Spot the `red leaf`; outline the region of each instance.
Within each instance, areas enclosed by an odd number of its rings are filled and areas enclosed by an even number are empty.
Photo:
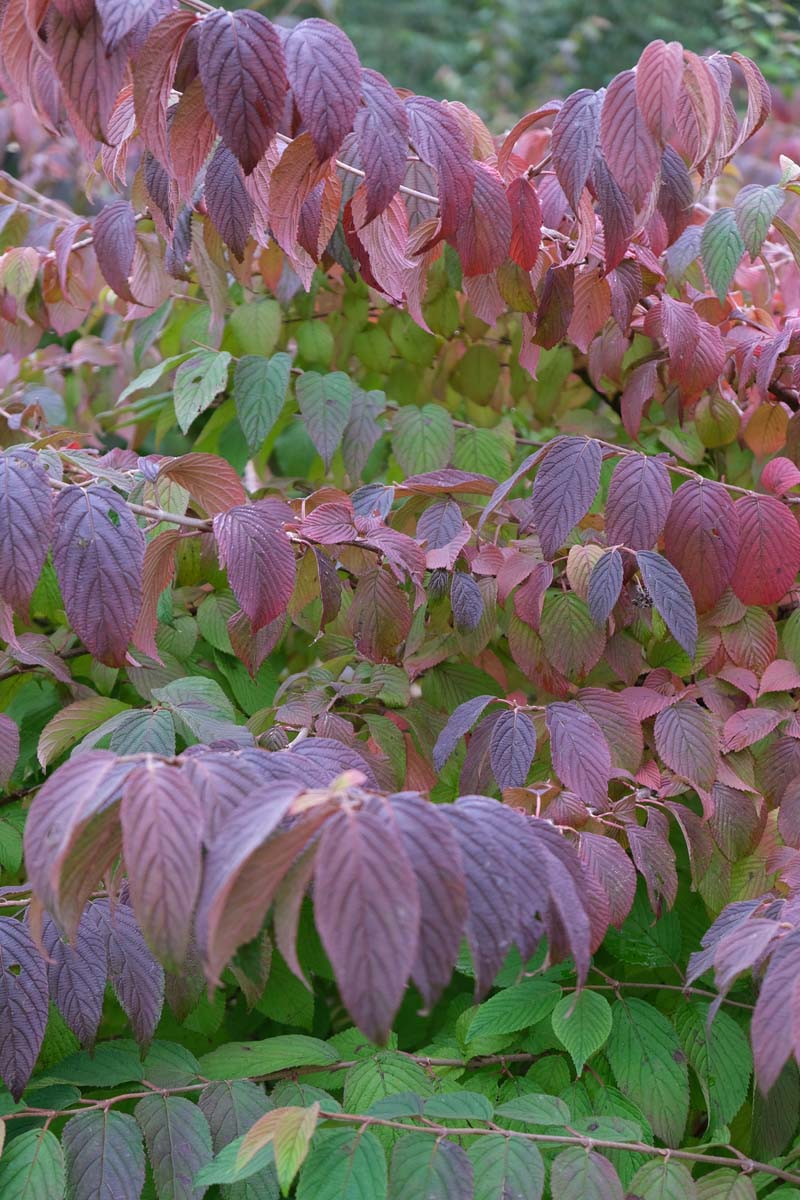
[[[763,708],[751,708],[735,713],[727,720],[723,729],[723,748],[726,753],[741,750],[760,740],[776,728],[786,716],[785,712]]]
[[[735,507],[739,520],[739,551],[731,582],[734,592],[746,605],[768,605],[778,602],[794,584],[800,565],[800,530],[790,510],[774,497],[750,495],[737,500]]]
[[[283,45],[275,27],[260,13],[248,11],[227,12],[217,9],[205,16],[199,28],[198,65],[207,107],[227,147],[240,162],[245,174],[249,175],[266,152],[283,117],[285,96],[288,88]]]
[[[603,732],[595,720],[575,702],[559,703],[547,705],[546,719],[551,741],[551,755],[554,768],[563,784],[577,795],[591,808],[604,811],[608,804],[608,784],[612,770],[610,751]]]
[[[657,364],[651,361],[640,364],[632,370],[626,380],[621,400],[621,413],[626,432],[633,438],[638,438],[642,415],[645,406],[654,394],[657,378]]]
[[[682,79],[683,49],[679,42],[665,43],[660,39],[650,43],[643,51],[637,64],[635,81],[637,103],[645,123],[653,135],[662,146],[667,141],[671,133],[677,99]]]
[[[709,791],[715,781],[719,759],[718,735],[714,720],[710,712],[690,700],[681,700],[664,709],[657,715],[654,728],[656,747],[666,766],[676,774],[704,791]]]
[[[211,150],[216,136],[215,125],[206,105],[200,78],[196,77],[183,94],[173,112],[169,130],[169,153],[179,197],[185,199],[191,195],[197,175]]]
[[[204,192],[209,217],[225,243],[239,262],[243,261],[246,243],[253,223],[254,213],[253,201],[245,187],[242,169],[233,154],[225,146],[219,145],[206,169]]]
[[[606,510],[606,532],[609,543],[618,543],[635,550],[649,549],[655,545],[667,519],[672,497],[669,473],[663,460],[643,455],[632,455],[622,458],[615,469],[609,486]]]
[[[491,766],[500,789],[524,786],[536,751],[536,732],[528,714],[518,709],[507,709],[500,714],[492,729],[489,751]]]
[[[694,398],[716,381],[725,364],[726,354],[719,329],[701,320],[691,306],[664,295],[660,309],[662,327],[669,351],[671,372],[688,398]]]
[[[735,566],[739,543],[739,513],[725,488],[718,483],[697,479],[682,484],[673,495],[664,531],[665,554],[684,578],[694,598],[697,609],[702,613],[712,608],[728,586]]]
[[[538,194],[533,184],[523,175],[510,182],[507,191],[507,198],[511,213],[511,240],[509,252],[510,258],[526,271],[532,270],[537,260],[541,241],[542,214]]]
[[[629,247],[635,228],[635,214],[632,204],[611,173],[603,157],[598,155],[593,166],[593,181],[597,196],[604,237],[604,258],[606,271],[612,270],[620,265]],[[627,321],[621,327],[626,329]]]
[[[784,495],[800,483],[800,470],[791,460],[779,456],[769,461],[761,472],[760,485],[773,495],[779,496]]]
[[[331,816],[323,829],[315,865],[316,922],[322,942],[333,967],[344,1004],[362,1032],[372,1041],[384,1042],[405,991],[407,979],[417,958],[420,920],[420,899],[415,875],[402,840],[389,812],[380,812],[378,801],[360,810],[345,808]],[[354,927],[362,931],[358,938],[351,936]]]
[[[70,118],[75,126],[84,128],[94,137],[101,141],[107,141],[108,121],[125,78],[127,54],[122,46],[108,51],[103,40],[103,33],[98,14],[94,13],[88,22],[81,27],[73,25],[55,9],[51,9],[48,17],[46,50],[62,86]]]
[[[406,595],[388,571],[375,567],[366,572],[359,580],[349,612],[349,621],[357,651],[370,661],[377,663],[395,660],[411,626],[411,613]]]
[[[294,586],[296,570],[294,552],[281,526],[285,519],[283,505],[271,500],[262,500],[250,505],[237,506],[214,517],[213,524],[221,563],[226,567],[231,587],[242,609],[251,620],[254,632],[286,611]]]
[[[136,239],[136,222],[134,210],[129,201],[120,200],[105,206],[94,220],[93,229],[93,243],[99,266],[106,280],[117,295],[133,304],[137,302],[130,291],[129,280],[132,268]]]
[[[495,169],[484,163],[475,163],[474,185],[468,209],[453,238],[453,243],[459,255],[465,276],[489,274],[504,263],[509,252],[512,229],[511,211],[502,178]]]
[[[216,455],[201,453],[189,453],[176,458],[162,460],[159,465],[158,478],[170,478],[187,490],[204,511],[211,516],[224,512],[237,505],[245,504],[247,497],[240,478],[232,466],[224,459]],[[290,514],[287,508],[287,520]]]
[[[601,100],[596,92],[586,89],[580,89],[568,97],[558,112],[553,123],[551,139],[551,150],[556,176],[573,210],[577,213],[580,198],[594,163],[599,131]]]
[[[386,209],[402,183],[405,175],[409,128],[408,119],[403,102],[385,78],[375,70],[363,69],[361,75],[361,95],[363,103],[356,113],[354,126],[360,157],[364,165],[367,202],[364,220],[368,223]]]
[[[22,448],[12,447],[0,455],[0,599],[16,610],[25,613],[48,552],[53,521],[52,512],[52,495],[47,476],[34,452]]]
[[[614,177],[638,210],[645,206],[658,173],[661,157],[658,146],[637,105],[636,88],[636,71],[628,70],[617,75],[609,85],[604,98],[600,120],[600,142],[605,159]]]
[[[351,131],[361,95],[361,67],[356,50],[344,32],[329,22],[318,18],[310,18],[300,22],[289,33],[284,46],[287,72],[295,103],[315,145],[319,159],[323,161],[336,154],[347,134]]]
[[[142,594],[142,573],[145,549],[144,535],[124,501],[109,488],[71,486],[58,493],[54,507],[53,560],[70,622],[80,638],[95,657],[110,666],[122,666],[138,616]]]
[[[744,77],[748,96],[747,111],[738,135],[730,153],[733,153],[761,127],[771,111],[772,99],[769,87],[757,66],[748,58],[737,52],[733,52],[731,58],[740,68]]]
[[[587,512],[593,501],[598,487],[602,457],[601,449],[595,441],[584,438],[563,437],[555,441],[547,451],[535,479],[532,497],[533,516],[545,556],[552,559],[568,534]]]
[[[437,171],[440,208],[440,228],[437,237],[450,238],[466,218],[476,179],[476,172],[465,137],[457,120],[441,102],[426,97],[414,96],[406,99],[406,112],[408,116],[411,140],[423,161],[430,164]],[[420,252],[429,247],[422,246]]]
[[[167,15],[150,33],[138,58],[134,75],[133,98],[137,121],[145,144],[164,167],[168,167],[170,163],[167,134],[166,112],[180,55],[188,33],[196,23],[196,15],[190,12],[178,11]]]
[[[618,843],[603,835],[580,832],[579,855],[590,874],[600,885],[608,897],[612,924],[618,927],[624,922],[632,906],[636,889],[636,872],[628,856]]]
[[[587,270],[581,270],[575,277],[573,300],[574,304],[567,333],[568,338],[584,353],[588,351],[590,343],[601,329],[611,314],[611,293],[608,281],[602,274],[600,268],[594,267]]]

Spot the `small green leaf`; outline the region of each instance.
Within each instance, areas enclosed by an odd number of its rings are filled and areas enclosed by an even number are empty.
[[[227,352],[203,350],[181,364],[176,372],[174,386],[174,400],[176,419],[182,432],[187,433],[194,420],[211,405],[216,396],[226,387],[231,355]]]
[[[297,1200],[385,1200],[387,1193],[387,1169],[384,1151],[378,1139],[370,1132],[345,1129],[322,1129],[315,1136],[308,1156],[301,1170],[297,1191]]]
[[[442,468],[449,464],[454,448],[454,428],[449,414],[436,404],[429,403],[421,407],[409,406],[401,408],[394,418],[392,441],[393,452],[401,467],[408,475],[427,472]]]
[[[291,368],[291,356],[281,351],[269,359],[254,355],[243,356],[234,369],[233,392],[238,419],[250,450],[254,452],[259,449],[273,428],[284,406],[289,384]]]
[[[676,1161],[661,1159],[648,1162],[637,1171],[629,1185],[629,1193],[645,1200],[694,1200],[697,1195],[694,1182],[690,1173],[684,1165]]]
[[[586,1060],[604,1045],[611,1031],[612,1023],[611,1008],[607,1000],[598,993],[585,989],[576,995],[565,995],[556,1005],[552,1013],[552,1024],[554,1032],[573,1058],[577,1075],[581,1073]]]
[[[218,1047],[201,1057],[199,1061],[201,1075],[208,1079],[228,1079],[268,1074],[277,1071],[300,1066],[313,1065],[325,1066],[338,1060],[338,1053],[325,1042],[302,1035],[282,1035],[260,1041],[228,1043]]]
[[[0,1159],[0,1195],[11,1200],[61,1200],[66,1185],[64,1160],[61,1145],[52,1131],[41,1129],[29,1129],[11,1140],[3,1150]]]
[[[701,254],[706,276],[721,302],[725,298],[737,267],[745,251],[745,244],[739,231],[733,209],[724,207],[711,216],[704,227],[701,239]]]
[[[138,391],[150,388],[161,378],[164,373],[176,365],[185,361],[189,357],[191,352],[187,352],[182,354],[164,359],[153,366],[146,369],[142,372],[123,389],[116,403],[120,405],[131,395]]]
[[[498,993],[479,1006],[477,1012],[468,1029],[467,1043],[482,1036],[509,1033],[530,1027],[550,1014],[561,995],[561,988],[556,983],[534,977]]]
[[[496,1116],[532,1125],[559,1126],[566,1124],[570,1121],[570,1113],[566,1104],[557,1097],[543,1093],[529,1093],[523,1094],[496,1107],[495,1112]]]
[[[493,1106],[485,1096],[476,1092],[464,1090],[435,1096],[425,1102],[424,1109],[425,1117],[434,1120],[446,1119],[488,1121],[492,1119]]]

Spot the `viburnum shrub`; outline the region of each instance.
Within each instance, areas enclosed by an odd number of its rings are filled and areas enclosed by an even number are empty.
[[[280,30],[261,14],[165,0],[0,0],[0,127],[19,178],[0,176],[0,637],[0,866],[0,1146],[0,1196],[33,1200],[299,1196],[300,1200],[749,1200],[797,1195],[800,1028],[800,414],[799,166],[730,159],[769,116],[769,90],[751,61],[652,42],[634,69],[530,113],[499,141],[467,107],[407,94],[367,68],[339,29],[314,18]],[[87,218],[41,192],[79,172],[99,211]]]

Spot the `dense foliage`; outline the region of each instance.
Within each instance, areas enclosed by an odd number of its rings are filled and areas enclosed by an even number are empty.
[[[784,1197],[796,1194],[800,1040],[800,527],[800,235],[796,232],[800,166],[771,152],[768,85],[748,57],[697,54],[658,40],[600,92],[583,89],[528,115],[498,142],[470,109],[395,90],[332,24],[313,18],[281,31],[260,14],[154,0],[7,0],[0,4],[1,124],[20,178],[0,177],[0,638],[0,1079],[0,1195],[43,1198],[299,1197],[303,1200],[537,1200]],[[44,191],[68,177],[76,138],[97,214],[77,215]]]

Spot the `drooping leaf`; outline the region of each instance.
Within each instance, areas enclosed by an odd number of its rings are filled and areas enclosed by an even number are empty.
[[[354,129],[366,174],[365,179],[367,198],[365,222],[369,222],[387,208],[405,177],[408,134],[408,118],[401,99],[385,78],[376,71],[364,68],[361,73],[361,94],[363,103],[356,112]]]
[[[209,1125],[200,1107],[184,1097],[153,1094],[138,1101],[135,1110],[135,1118],[144,1136],[158,1195],[173,1200],[195,1200],[204,1189],[195,1189],[194,1178],[200,1169],[211,1161],[213,1154]]]
[[[284,44],[287,72],[296,105],[313,139],[320,161],[327,159],[337,152],[345,136],[351,130],[359,103],[361,88],[361,67],[356,50],[344,32],[329,22],[316,18],[310,18],[296,24]]]
[[[16,610],[25,612],[47,555],[53,523],[51,491],[46,474],[36,455],[31,450],[13,447],[0,454],[0,599]]]
[[[107,968],[106,948],[102,927],[91,905],[81,917],[74,945],[65,944],[51,918],[45,917],[42,927],[42,944],[47,956],[47,977],[50,997],[62,1014],[67,1024],[83,1045],[93,1045],[102,1014]]]
[[[745,251],[745,245],[738,227],[733,208],[722,208],[712,214],[704,226],[701,238],[701,252],[704,269],[713,289],[722,302],[731,285],[735,271]]]
[[[491,764],[500,790],[511,787],[520,787],[525,784],[536,749],[536,732],[530,717],[522,710],[513,709],[502,712],[492,729],[489,752]]]
[[[484,611],[484,599],[478,584],[470,573],[457,571],[452,575],[450,590],[450,599],[454,623],[459,632],[467,632],[477,629],[481,621]]]
[[[615,1002],[612,1012],[613,1025],[605,1050],[619,1087],[646,1115],[657,1135],[669,1145],[680,1144],[688,1114],[689,1094],[686,1058],[676,1034],[666,1017],[653,1006],[635,998]]]
[[[511,214],[511,239],[509,253],[512,260],[523,270],[531,271],[536,262],[540,247],[542,218],[539,197],[533,184],[522,175],[511,182],[508,188],[507,196]]]
[[[359,580],[348,616],[355,643],[360,653],[374,663],[395,660],[411,626],[412,617],[406,595],[389,571],[376,567],[367,571]]]
[[[605,625],[619,598],[622,587],[623,577],[622,557],[617,549],[612,549],[605,552],[593,567],[589,580],[588,601],[589,610],[593,621],[600,626]]]
[[[237,506],[214,517],[213,526],[221,563],[226,567],[231,588],[242,609],[251,620],[254,633],[285,612],[294,588],[296,571],[294,553],[281,525],[291,513],[282,503],[274,500],[262,500],[253,504]]]
[[[660,155],[658,145],[637,103],[637,72],[628,69],[615,76],[607,88],[602,105],[599,140],[606,162],[623,191],[628,195],[637,211],[645,205],[660,167]]]
[[[465,218],[475,184],[474,165],[466,139],[458,121],[445,105],[428,97],[412,96],[405,100],[406,113],[409,121],[410,139],[422,160],[437,171],[440,208],[440,220],[439,237],[450,238]]]
[[[0,1076],[15,1100],[19,1099],[27,1084],[37,1058],[47,1023],[47,976],[44,963],[25,924],[13,919],[1,919],[0,924],[0,1065]]]
[[[20,733],[18,725],[9,717],[4,714],[0,714],[0,789],[5,788],[12,776],[18,760],[20,747]]]
[[[62,87],[71,120],[80,128],[84,128],[93,137],[105,142],[108,138],[109,120],[116,99],[125,77],[127,55],[122,45],[112,50],[106,48],[99,14],[90,10],[89,20],[75,25],[56,8],[49,13],[47,32],[47,51]]]
[[[752,1021],[751,1034],[756,1075],[760,1090],[766,1095],[776,1083],[787,1060],[797,1057],[800,1046],[794,1016],[798,1003],[798,979],[796,967],[800,934],[795,929],[782,939],[772,956],[761,986]]]
[[[586,513],[591,505],[598,487],[602,455],[598,443],[589,439],[568,437],[557,440],[548,450],[536,475],[531,502],[534,521],[546,556],[551,559],[562,545],[567,535]]]
[[[132,271],[136,241],[136,224],[134,210],[129,201],[119,200],[106,205],[94,220],[93,229],[93,245],[101,271],[111,287],[118,296],[133,303],[135,299],[130,290],[129,279]]]
[[[637,554],[637,561],[643,582],[657,609],[675,639],[692,659],[695,655],[697,644],[697,618],[693,598],[685,581],[668,559],[653,551],[640,550]]]
[[[647,127],[662,146],[668,139],[672,131],[674,114],[681,83],[683,56],[682,46],[676,41],[666,43],[660,39],[649,43],[642,52],[636,70],[636,97],[638,106]]]
[[[550,735],[553,766],[564,784],[573,791],[590,806],[602,811],[608,803],[608,781],[611,775],[611,757],[607,742],[597,722],[575,702],[548,704],[546,712],[547,727]]]
[[[716,1012],[711,1020],[708,1004],[685,1004],[675,1012],[675,1027],[691,1066],[698,1078],[706,1100],[710,1129],[721,1128],[731,1122],[746,1099],[752,1068],[752,1056],[746,1035],[726,1011]]]
[[[588,89],[580,89],[568,97],[557,113],[553,124],[551,148],[556,175],[573,210],[577,212],[581,196],[594,162],[599,131],[601,100],[597,93]]]
[[[106,900],[97,900],[93,905],[101,920],[104,932],[109,982],[129,1020],[135,1037],[140,1044],[147,1045],[151,1041],[162,1010],[164,995],[164,971],[147,946],[140,928],[129,905],[118,903],[112,906]]]
[[[709,711],[691,700],[680,700],[659,712],[655,722],[656,747],[666,765],[677,774],[705,790],[709,790],[715,781],[719,761],[718,734],[713,718]]]
[[[206,168],[204,192],[209,218],[225,243],[239,262],[243,261],[246,243],[253,223],[254,213],[253,202],[245,185],[242,169],[236,157],[225,145],[219,145]]]
[[[63,1130],[62,1137],[67,1169],[67,1187],[74,1200],[139,1200],[145,1180],[145,1154],[139,1129],[133,1117],[112,1109],[97,1109],[78,1113],[70,1118]]]

